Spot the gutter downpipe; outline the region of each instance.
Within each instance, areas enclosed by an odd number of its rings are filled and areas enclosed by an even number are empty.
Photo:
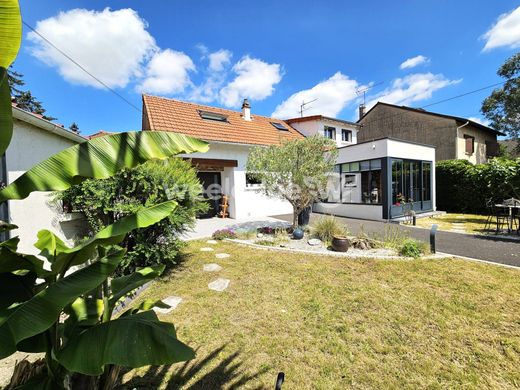
[[[457,127],[456,130],[456,135],[455,152],[455,159],[458,159],[458,146],[459,130],[468,125],[469,125],[470,121],[467,121],[466,123],[462,125]]]

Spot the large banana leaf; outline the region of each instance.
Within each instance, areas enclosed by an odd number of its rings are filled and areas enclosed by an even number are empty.
[[[16,248],[11,247],[8,245],[19,238],[16,237],[2,243],[7,245],[0,245],[0,274],[3,273],[24,270],[30,271],[36,273],[39,277],[44,278],[50,273],[43,269],[44,262],[34,256],[17,253],[15,252]]]
[[[5,68],[0,67],[0,156],[4,154],[11,140],[13,131],[13,124],[10,88],[8,82],[7,72]],[[2,28],[0,20],[0,29]],[[0,40],[0,47],[1,45],[1,38]],[[0,54],[1,52],[1,46],[0,48]]]
[[[150,226],[158,222],[171,214],[177,206],[177,202],[172,200],[161,203],[141,210],[136,213],[125,217],[111,225],[106,227],[91,238],[83,243],[73,248],[69,248],[57,237],[51,232],[47,230],[39,231],[38,236],[39,238],[35,246],[42,251],[41,254],[47,256],[48,260],[52,263],[51,268],[54,273],[62,273],[68,270],[72,266],[81,264],[91,258],[99,245],[110,245],[116,244],[122,241],[127,233],[133,230]]]
[[[112,279],[111,284],[112,297],[109,299],[111,311],[118,301],[123,297],[132,291],[150,281],[160,276],[165,269],[165,265],[155,265],[157,266],[146,267],[139,270],[130,275],[128,275]]]
[[[25,199],[32,191],[53,191],[64,190],[88,178],[104,179],[112,176],[121,169],[134,167],[152,159],[165,159],[176,155],[197,152],[205,152],[209,149],[207,143],[195,138],[169,132],[145,131],[122,133],[100,137],[66,149],[54,155],[30,169],[9,185],[0,191],[0,202],[11,199]]]
[[[173,324],[159,321],[153,310],[126,316],[108,322],[102,323],[86,330],[79,335],[68,341],[64,348],[56,353],[57,358],[62,365],[70,371],[82,373],[88,375],[99,375],[103,373],[103,369],[106,364],[112,364],[134,368],[149,365],[160,365],[189,360],[194,357],[194,351],[177,339]]]
[[[86,293],[99,286],[108,276],[112,274],[122,259],[124,252],[121,248],[113,248],[108,252],[106,257],[52,284],[29,300],[17,306],[0,317],[0,359],[7,357],[16,351],[17,344],[23,340],[45,331],[55,323],[64,307],[70,304],[79,296]]]
[[[0,67],[7,69],[15,59],[18,53],[21,43],[22,32],[21,17],[18,0],[0,0]]]
[[[0,273],[0,309],[6,308],[16,303],[24,302],[32,298],[33,294],[32,288],[36,279],[36,274],[31,272],[21,275],[10,273]]]

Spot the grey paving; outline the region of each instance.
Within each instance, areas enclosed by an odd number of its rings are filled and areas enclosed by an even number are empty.
[[[232,255],[225,253],[218,253],[214,256],[218,259],[221,259],[228,258]]]
[[[203,271],[208,272],[217,272],[223,269],[222,268],[220,265],[219,265],[215,263],[211,263],[209,264],[205,264],[203,267]]]
[[[437,251],[451,254],[520,267],[520,241],[512,239],[497,237],[491,235],[487,236],[438,231],[436,241]],[[350,232],[356,234],[362,229],[367,233],[383,234],[389,223],[348,218],[336,217],[341,221],[346,224]],[[429,242],[430,229],[423,229],[403,226],[392,223],[390,225],[409,232],[410,237],[420,240]],[[273,216],[287,221],[292,221],[292,215]],[[322,215],[313,213],[311,216],[311,222]]]
[[[170,306],[169,308],[164,308],[154,307],[153,310],[159,313],[166,314],[167,314],[176,309],[177,306],[182,302],[182,298],[181,297],[173,296],[169,296],[161,301]]]
[[[219,278],[214,281],[208,284],[208,288],[215,291],[221,292],[228,288],[230,281],[229,279]]]

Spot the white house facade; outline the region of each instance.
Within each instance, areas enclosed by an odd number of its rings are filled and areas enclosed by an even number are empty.
[[[3,177],[2,181],[6,184],[10,184],[31,167],[66,148],[85,141],[83,137],[36,115],[25,111],[13,105],[12,109],[14,121],[13,137],[5,155],[2,169]],[[80,222],[64,220],[59,206],[53,202],[51,192],[34,192],[25,199],[21,200],[10,200],[2,210],[2,219],[19,226],[10,232],[10,237],[19,236],[20,240],[19,251],[26,253],[36,253],[40,252],[33,245],[37,239],[37,232],[42,229],[49,229],[66,241],[74,239],[82,229]]]

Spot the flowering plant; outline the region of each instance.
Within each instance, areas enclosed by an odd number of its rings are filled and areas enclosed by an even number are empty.
[[[230,229],[221,229],[223,230],[218,230],[213,233],[212,238],[216,240],[233,239],[237,238],[236,237],[236,234],[234,230]]]

